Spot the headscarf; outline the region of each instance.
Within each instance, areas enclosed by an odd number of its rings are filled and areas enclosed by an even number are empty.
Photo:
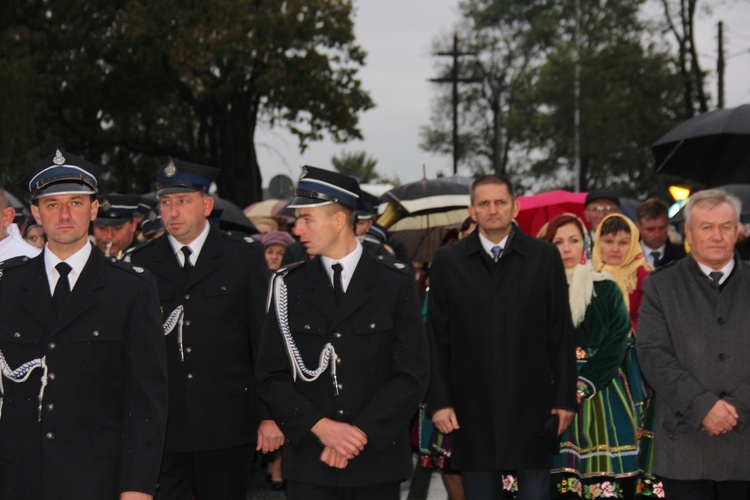
[[[573,323],[576,328],[583,322],[588,305],[590,304],[594,294],[594,281],[613,280],[612,276],[605,273],[595,272],[591,264],[588,251],[590,247],[589,234],[583,222],[576,214],[566,213],[555,217],[546,224],[539,233],[540,237],[551,243],[558,229],[570,223],[576,224],[583,237],[583,252],[581,262],[571,269],[566,269],[566,276],[569,286],[569,302]],[[557,221],[562,218],[569,219],[562,224],[557,225]]]
[[[623,297],[628,310],[630,310],[629,294],[637,288],[637,277],[638,269],[642,267],[650,271],[654,269],[646,260],[643,255],[640,243],[640,234],[635,224],[627,217],[616,212],[605,217],[596,229],[592,254],[593,266],[595,270],[611,274],[623,293]],[[605,221],[614,217],[618,217],[625,221],[630,230],[630,246],[622,265],[617,266],[609,264],[603,261],[601,253],[601,230]]]

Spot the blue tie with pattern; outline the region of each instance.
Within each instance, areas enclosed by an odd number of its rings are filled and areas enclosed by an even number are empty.
[[[499,246],[493,246],[491,249],[493,260],[494,262],[498,262],[499,259],[503,249],[502,247],[498,245]]]

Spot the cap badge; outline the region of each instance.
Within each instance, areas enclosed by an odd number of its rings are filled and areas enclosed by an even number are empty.
[[[158,214],[156,214],[153,210],[149,212],[148,220],[152,222],[158,219]]]
[[[173,161],[170,160],[169,164],[167,166],[164,170],[164,174],[168,177],[172,177],[177,173],[177,169],[176,166]]]
[[[137,273],[142,273],[144,272],[144,268],[137,266],[132,266],[133,270]]]
[[[106,198],[101,201],[100,206],[102,209],[102,210],[106,212],[110,210],[111,208],[111,204]]]
[[[301,170],[300,180],[304,179],[307,176],[308,172],[307,168],[303,166]]]
[[[66,164],[66,160],[59,149],[57,149],[53,161],[58,166]]]

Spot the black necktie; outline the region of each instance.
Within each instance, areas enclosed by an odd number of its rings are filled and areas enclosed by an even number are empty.
[[[339,302],[344,293],[342,282],[342,267],[340,263],[336,263],[332,265],[332,270],[334,271],[333,278],[333,283],[334,289],[337,299]]]
[[[183,253],[184,257],[184,261],[183,268],[185,269],[185,273],[186,273],[190,272],[188,271],[193,268],[193,265],[190,260],[190,255],[192,254],[192,250],[187,246],[182,246],[181,249],[182,254]]]
[[[720,271],[713,271],[709,273],[709,275],[712,280],[714,284],[718,286],[721,279],[724,273]]]
[[[55,267],[60,275],[55,287],[53,296],[53,300],[57,314],[59,315],[66,303],[69,297],[71,291],[69,282],[68,275],[72,269],[71,266],[64,262],[60,262]]]

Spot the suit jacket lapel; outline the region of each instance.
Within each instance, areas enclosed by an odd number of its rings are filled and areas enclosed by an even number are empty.
[[[311,303],[329,320],[333,320],[336,314],[337,304],[334,292],[328,275],[323,267],[320,257],[314,257],[314,261],[309,263],[312,268],[312,275],[308,281],[308,288],[307,293]]]
[[[336,310],[333,327],[337,326],[366,303],[368,299],[367,289],[375,285],[375,275],[373,267],[376,263],[374,261],[374,257],[365,250],[362,254],[349,284],[340,304]]]
[[[23,304],[31,313],[33,317],[37,318],[45,327],[48,332],[53,329],[56,319],[55,311],[51,295],[50,289],[43,258],[44,251],[39,256],[35,257],[29,265],[34,272],[30,281],[22,285],[21,293],[24,295]]]
[[[215,227],[211,227],[206,240],[201,250],[197,260],[188,275],[188,287],[192,286],[208,276],[216,270],[220,263],[221,255],[220,240],[222,236]],[[183,272],[182,268],[179,272]]]
[[[155,241],[154,245],[158,245],[154,252],[156,265],[152,271],[156,274],[179,286],[184,286],[185,280],[185,273],[174,253],[174,249],[169,241],[166,233]]]
[[[98,290],[104,286],[106,269],[106,263],[105,258],[97,248],[92,248],[91,254],[78,279],[71,292],[67,305],[57,318],[53,334],[64,327],[90,309],[94,307],[98,301]]]

